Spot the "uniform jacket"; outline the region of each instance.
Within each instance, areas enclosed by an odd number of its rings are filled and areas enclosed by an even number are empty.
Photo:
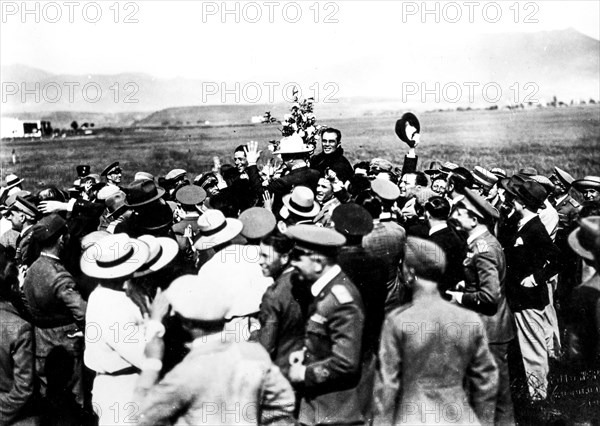
[[[344,156],[344,151],[342,147],[338,147],[332,154],[326,154],[322,152],[311,157],[310,162],[310,167],[318,171],[321,176],[325,176],[325,172],[328,168],[334,171],[339,179],[343,182],[347,181],[354,175],[354,171],[349,161]]]
[[[514,337],[513,322],[513,316],[506,299],[505,288],[506,264],[503,250],[496,238],[487,230],[469,243],[467,256],[464,261],[465,287],[465,292],[462,299],[462,305],[467,308],[479,313],[486,328],[489,343],[504,343],[509,341]]]
[[[293,352],[302,348],[304,336],[304,321],[300,305],[292,295],[291,275],[294,269],[290,268],[281,274],[265,292],[262,299],[259,316],[259,320],[261,327],[257,335],[258,340],[265,348],[273,361],[280,369],[284,375],[288,378],[289,364],[289,355]]]
[[[447,226],[444,228],[436,231],[425,238],[435,243],[443,249],[446,255],[447,265],[443,279],[439,284],[440,294],[444,295],[446,290],[453,288],[459,282],[464,280],[464,271],[463,262],[466,256],[467,248],[465,241],[449,227]]]
[[[8,301],[0,301],[0,421],[1,425],[11,424],[14,420],[25,415],[27,404],[34,392],[35,365],[34,360],[34,338],[32,325],[20,317],[15,308]]]
[[[343,424],[361,424],[365,422],[364,414],[361,409],[361,394],[368,391],[358,386],[361,375],[361,345],[365,318],[363,304],[359,291],[344,273],[340,271],[314,298],[308,309],[308,319],[306,324],[305,341],[306,353],[305,357],[306,371],[299,418],[301,423],[312,425],[328,423]]]
[[[508,236],[505,244],[505,253],[507,268],[507,297],[513,312],[520,311],[524,309],[535,309],[542,310],[549,302],[548,290],[546,281],[561,269],[560,252],[550,238],[539,217],[535,216],[514,233]],[[533,287],[525,287],[521,285],[521,280],[533,274],[537,285]]]
[[[493,423],[498,382],[498,371],[486,341],[484,326],[477,314],[445,301],[436,293],[428,296],[416,298],[413,302],[390,313],[384,324],[379,355],[380,365],[375,385],[376,415],[374,424],[466,424]]]
[[[196,426],[201,425],[294,424],[292,417],[295,401],[294,393],[289,383],[270,359],[264,348],[259,343],[222,341],[221,334],[196,339],[189,354],[177,365],[157,384],[149,389],[137,388],[136,394],[141,398],[139,425],[157,426],[174,424]]]
[[[574,198],[568,195],[557,204],[554,207],[558,213],[559,217],[559,231],[571,229],[575,223],[578,214],[581,206]]]
[[[36,242],[32,239],[33,231],[33,226],[30,226],[21,232],[17,238],[16,243],[16,253],[15,258],[18,265],[28,267],[36,260],[39,255],[40,250]]]

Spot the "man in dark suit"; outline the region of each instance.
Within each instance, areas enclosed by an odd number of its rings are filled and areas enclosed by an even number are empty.
[[[496,399],[495,424],[506,425],[514,424],[514,413],[510,389],[510,382],[508,364],[508,344],[514,337],[513,323],[514,319],[506,300],[505,287],[506,265],[504,253],[498,241],[488,230],[488,225],[499,218],[498,211],[482,197],[469,189],[465,189],[465,197],[454,206],[452,217],[464,232],[468,233],[468,250],[464,264],[465,286],[455,291],[448,292],[456,303],[478,313],[485,326],[489,346],[499,371],[498,393]]]
[[[549,325],[543,311],[550,301],[546,281],[561,269],[560,250],[555,246],[536,212],[544,206],[546,191],[539,183],[532,181],[515,181],[515,185],[507,186],[505,202],[514,206],[515,215],[519,219],[515,230],[507,236],[504,245],[507,267],[506,287],[509,305],[514,312],[518,339],[529,390],[530,398],[535,401],[545,400],[547,396],[548,355],[545,335]]]
[[[322,152],[311,157],[310,162],[310,167],[318,171],[323,178],[327,169],[333,170],[341,181],[345,182],[353,176],[354,172],[350,162],[343,156],[344,152],[341,144],[342,134],[338,129],[332,128],[325,128],[321,133]]]
[[[448,226],[447,222],[450,214],[450,203],[446,198],[437,196],[432,198],[424,205],[425,213],[425,217],[429,226],[429,235],[427,239],[433,242],[439,246],[444,250],[447,261],[447,266],[445,274],[440,280],[439,287],[442,297],[446,297],[445,292],[453,288],[460,282],[464,280],[464,275],[463,262],[466,256],[467,250],[466,242],[455,230]]]
[[[297,225],[288,228],[287,234],[296,241],[296,246],[292,251],[291,263],[302,281],[296,284],[310,288],[312,299],[308,307],[304,341],[305,351],[298,351],[290,356],[289,379],[302,389],[303,396],[300,405],[299,420],[302,424],[311,425],[330,423],[341,425],[364,425],[367,421],[361,401],[363,394],[370,391],[361,386],[361,362],[363,330],[365,317],[363,303],[358,290],[335,261],[335,254],[347,240],[336,231],[311,225]]]
[[[375,387],[376,411],[375,424],[493,424],[495,403],[497,392],[498,372],[487,344],[484,326],[478,315],[443,300],[440,296],[437,284],[445,269],[445,257],[440,247],[429,241],[409,236],[403,267],[404,275],[412,287],[414,295],[412,302],[393,311],[385,320],[379,353],[380,365]]]

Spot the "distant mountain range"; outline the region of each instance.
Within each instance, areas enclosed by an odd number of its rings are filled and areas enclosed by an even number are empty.
[[[419,110],[464,106],[487,106],[480,87],[489,82],[500,85],[503,91],[499,105],[522,102],[529,93],[537,100],[549,101],[555,96],[567,102],[600,97],[600,42],[569,28],[568,30],[531,33],[492,34],[467,37],[459,43],[442,39],[425,42],[416,47],[408,43],[398,44],[403,54],[392,53],[385,57],[370,57],[368,52],[358,52],[353,58],[343,58],[329,66],[321,64],[302,77],[302,81],[335,82],[340,91],[333,97],[338,103],[317,103],[317,112],[321,118],[345,117],[411,108]],[[46,117],[58,123],[65,123],[72,119],[79,121],[93,121],[97,125],[160,125],[166,122],[173,124],[228,123],[249,122],[251,117],[270,109],[277,117],[286,112],[290,105],[277,98],[273,105],[243,103],[223,105],[219,96],[203,97],[203,83],[215,80],[182,78],[159,79],[145,73],[125,73],[114,75],[58,75],[23,65],[9,65],[0,68],[3,93],[2,114],[24,118]],[[455,104],[444,97],[437,103],[431,95],[422,102],[420,90],[423,83],[431,90],[438,81],[443,89],[445,84],[456,84],[463,88],[463,97]],[[478,82],[474,102],[469,104],[465,82]],[[402,92],[407,83],[415,83],[420,92],[410,96]],[[23,95],[23,86],[38,93]],[[288,78],[293,81],[294,75],[282,76],[282,80]],[[330,93],[322,90],[321,96]]]

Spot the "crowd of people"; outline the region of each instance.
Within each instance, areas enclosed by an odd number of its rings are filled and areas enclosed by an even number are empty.
[[[351,165],[344,154],[341,131],[330,127],[320,131],[321,148],[308,144],[298,135],[289,136],[261,151],[255,141],[234,149],[231,165],[216,163],[212,171],[192,178],[190,171],[175,168],[160,178],[144,171],[126,170],[135,178],[126,184],[119,161],[94,174],[90,165],[78,165],[73,188],[48,187],[31,193],[25,180],[11,173],[1,193],[0,252],[0,424],[104,425],[297,424],[515,424],[515,383],[522,382],[528,409],[543,417],[551,366],[559,362],[577,371],[600,366],[600,176],[575,178],[557,166],[549,177],[529,167],[514,171],[476,166],[471,170],[449,161],[430,161],[426,170],[418,163],[419,126],[415,116],[405,115],[395,129],[409,147],[402,168],[381,157]]]

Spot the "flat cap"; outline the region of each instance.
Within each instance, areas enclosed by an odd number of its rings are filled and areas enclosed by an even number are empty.
[[[118,162],[114,162],[108,166],[101,172],[101,176],[106,176],[111,173],[116,169],[119,167],[120,163],[117,161]]]
[[[183,205],[192,206],[197,205],[201,203],[206,199],[207,195],[206,191],[202,188],[198,186],[194,185],[186,185],[177,190],[175,197],[177,201]]]
[[[276,219],[274,215],[270,210],[260,207],[252,207],[242,212],[238,218],[242,222],[243,226],[241,233],[241,235],[248,239],[253,240],[260,239],[271,233],[276,228]]]
[[[373,219],[369,212],[363,207],[354,203],[347,203],[338,206],[333,211],[331,219],[334,224],[335,230],[346,236],[364,236],[370,233],[373,229]]]
[[[442,277],[445,271],[447,262],[444,250],[439,246],[431,241],[415,237],[409,236],[406,242],[406,249],[404,262],[407,267],[414,270],[415,275],[422,278],[434,281],[439,281]]]
[[[166,180],[175,180],[185,176],[188,173],[183,169],[174,169],[170,171],[169,171],[165,177]]]
[[[567,172],[557,167],[554,167],[554,173],[559,180],[567,187],[570,187],[573,183],[575,179]]]
[[[302,246],[320,253],[328,254],[338,249],[346,243],[346,238],[338,232],[332,229],[320,227],[313,225],[302,224],[291,226],[286,230],[286,235],[296,241],[297,245]]]
[[[44,242],[61,233],[66,230],[66,221],[62,217],[57,214],[51,214],[44,217],[37,223],[33,226],[32,231],[32,237],[39,242]]]
[[[472,175],[477,185],[490,189],[498,180],[498,177],[490,171],[480,166],[476,166],[472,172]]]
[[[483,220],[488,220],[492,219],[497,220],[499,217],[499,213],[487,200],[466,187],[463,194],[465,196],[457,202],[456,207],[459,208],[464,208]]]
[[[371,187],[374,193],[381,198],[385,200],[391,201],[395,201],[400,195],[400,191],[397,185],[386,179],[376,178],[371,183]]]

